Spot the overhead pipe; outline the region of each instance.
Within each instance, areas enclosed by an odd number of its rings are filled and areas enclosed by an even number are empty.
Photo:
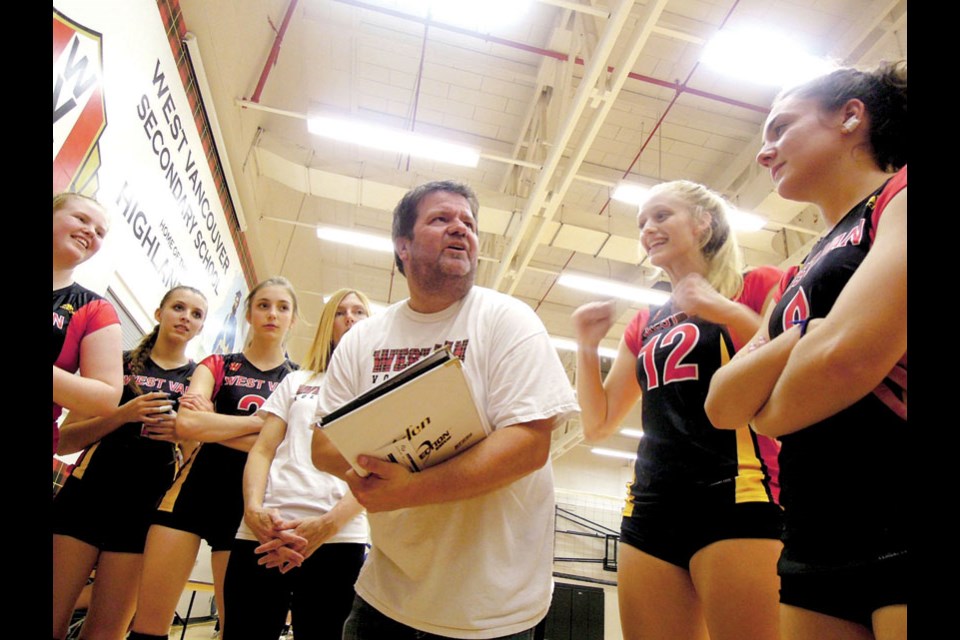
[[[276,36],[254,92],[250,100],[251,102],[258,103],[270,72],[278,59],[281,45],[290,21],[297,4],[299,0],[291,0]]]

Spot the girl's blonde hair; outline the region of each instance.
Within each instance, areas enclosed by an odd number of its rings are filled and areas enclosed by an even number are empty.
[[[94,198],[79,193],[71,192],[62,192],[57,194],[53,195],[53,205],[52,209],[54,214],[72,200],[79,200],[91,204],[106,214],[106,208]]]
[[[314,339],[310,347],[304,362],[304,368],[318,373],[326,371],[334,348],[333,340],[334,326],[337,310],[343,299],[352,294],[357,296],[369,316],[370,312],[370,303],[367,297],[363,292],[354,289],[342,288],[333,293],[323,308]]]
[[[728,220],[728,206],[723,198],[703,185],[685,180],[677,180],[657,185],[650,190],[650,195],[663,194],[674,196],[686,203],[695,221],[702,222],[705,213],[709,214],[710,225],[699,239],[700,250],[708,265],[706,279],[716,291],[729,299],[734,299],[740,292],[743,285],[743,258]]]

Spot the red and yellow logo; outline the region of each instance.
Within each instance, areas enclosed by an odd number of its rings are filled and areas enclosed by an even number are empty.
[[[54,9],[53,14],[53,194],[69,190],[91,195],[96,193],[98,185],[97,172],[100,165],[98,141],[106,126],[106,115],[103,94],[102,51],[102,35],[80,25]]]

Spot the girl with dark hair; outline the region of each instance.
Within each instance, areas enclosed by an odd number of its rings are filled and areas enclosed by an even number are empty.
[[[147,536],[141,585],[130,638],[166,638],[179,600],[195,563],[201,539],[205,539],[210,547],[216,601],[222,625],[226,613],[223,600],[223,582],[231,545],[243,513],[242,476],[247,454],[264,422],[258,415],[260,408],[286,375],[298,368],[285,355],[285,339],[296,318],[297,304],[295,292],[287,278],[275,277],[259,283],[246,298],[245,317],[250,326],[249,341],[242,352],[208,356],[197,366],[181,405],[175,425],[177,436],[194,442],[182,471],[161,502]]]
[[[68,454],[86,449],[53,502],[53,638],[64,638],[74,605],[94,566],[98,571],[83,628],[84,638],[122,638],[134,614],[145,539],[155,509],[177,473],[180,450],[174,430],[176,402],[185,389],[196,365],[186,357],[187,343],[201,331],[207,307],[205,297],[193,287],[179,286],[167,291],[154,315],[158,325],[132,350],[123,354],[125,386],[120,406],[106,417],[84,418],[73,410],[62,426],[58,454]]]
[[[53,454],[57,451],[59,434],[57,422],[64,408],[88,416],[107,415],[115,409],[122,392],[121,333],[117,313],[106,299],[74,282],[74,269],[95,255],[100,249],[109,226],[106,211],[95,199],[77,193],[61,193],[53,197]]]
[[[368,534],[364,512],[342,480],[315,468],[310,457],[318,393],[330,358],[341,337],[357,322],[369,316],[369,304],[364,293],[343,288],[332,295],[324,307],[304,368],[288,376],[263,406],[264,425],[248,457],[244,473],[245,516],[233,545],[225,579],[225,602],[230,613],[229,624],[222,627],[223,639],[275,640],[280,636],[288,609],[291,613],[294,636],[315,640],[339,640],[354,597],[354,585],[361,567]]]
[[[638,400],[642,402],[643,433],[622,521],[618,561],[620,616],[625,639],[699,640],[708,636],[713,640],[778,640],[776,559],[780,549],[780,514],[776,493],[776,442],[750,432],[745,423],[735,432],[716,432],[704,414],[703,403],[711,377],[757,328],[761,313],[781,272],[765,266],[744,274],[739,251],[727,218],[727,206],[718,195],[698,184],[681,180],[654,186],[639,213],[640,241],[652,264],[665,270],[673,286],[671,297],[662,307],[641,310],[628,325],[607,379],[601,380],[598,346],[616,320],[614,303],[589,303],[572,314],[578,341],[576,381],[584,435],[588,441],[599,441],[613,434]]]
[[[785,513],[784,549],[779,561],[781,617],[785,638],[906,638],[908,575],[907,545],[912,497],[910,477],[892,470],[903,468],[906,427],[907,83],[905,62],[863,71],[846,67],[779,95],[766,122],[758,163],[768,168],[780,196],[816,204],[830,227],[802,263],[788,271],[760,328],[747,347],[714,377],[705,409],[716,428],[729,428],[749,420],[757,432],[780,438],[781,495]]]

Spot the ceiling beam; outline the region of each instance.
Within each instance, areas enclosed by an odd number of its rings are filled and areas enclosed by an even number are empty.
[[[560,127],[552,141],[547,157],[530,194],[516,230],[504,254],[491,286],[495,289],[499,289],[505,280],[520,246],[532,224],[534,216],[538,215],[543,207],[549,194],[549,188],[564,152],[575,131],[576,124],[594,96],[594,91],[602,75],[607,72],[607,62],[627,22],[634,4],[633,0],[622,0],[607,23],[600,41],[597,46],[589,66],[585,68],[585,73]],[[539,233],[539,228],[533,232]]]
[[[551,191],[549,201],[545,203],[543,214],[543,222],[553,220],[582,163],[598,134],[617,97],[623,88],[631,70],[648,40],[668,0],[658,0],[649,5],[645,14],[631,35],[629,48],[625,51],[618,64],[613,66],[617,69],[612,81],[602,88],[598,88],[593,97],[593,112],[585,131],[575,147],[573,155],[567,163],[565,171],[558,185]],[[517,264],[514,277],[507,290],[508,293],[514,293],[524,270],[531,260],[538,247],[538,243],[530,242]],[[495,286],[499,286],[499,282],[495,282]]]

